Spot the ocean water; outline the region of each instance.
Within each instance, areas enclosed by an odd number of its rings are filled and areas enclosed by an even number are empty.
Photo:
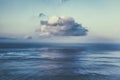
[[[36,45],[29,45],[27,46],[24,42],[21,46],[17,44],[11,45],[13,44],[2,44],[0,47],[0,80],[120,80],[120,44],[63,44],[65,45],[57,44],[49,44],[44,46],[44,44],[35,46]]]

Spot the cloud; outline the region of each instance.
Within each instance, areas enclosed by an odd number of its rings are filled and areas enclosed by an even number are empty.
[[[61,4],[62,3],[69,1],[70,0],[61,0]]]
[[[85,36],[86,35],[88,30],[86,29],[80,24],[76,22],[75,21],[72,17],[61,17],[54,16],[50,17],[48,20],[44,21],[46,20],[41,20],[40,23],[41,24],[40,28],[35,31],[40,35],[38,36]]]
[[[38,17],[40,18],[46,16],[44,13],[39,13]]]

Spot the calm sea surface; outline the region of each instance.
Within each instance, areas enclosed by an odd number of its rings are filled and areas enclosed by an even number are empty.
[[[120,44],[70,44],[72,45],[67,44],[63,45],[57,44],[53,45],[49,44],[49,46],[42,46],[43,44],[40,46],[35,46],[30,45],[25,47],[22,46],[22,47],[17,44],[12,45],[12,47],[11,48],[9,43],[9,45],[5,44],[6,45],[2,44],[3,47],[0,48],[0,80],[120,80]]]

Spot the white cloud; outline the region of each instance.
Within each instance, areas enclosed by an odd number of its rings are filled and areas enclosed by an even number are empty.
[[[45,21],[43,20],[41,20],[41,24],[40,28],[35,31],[40,35],[38,36],[82,36],[86,35],[86,34],[88,30],[84,28],[81,24],[75,22],[75,20],[71,17],[62,17],[52,16],[52,17]]]

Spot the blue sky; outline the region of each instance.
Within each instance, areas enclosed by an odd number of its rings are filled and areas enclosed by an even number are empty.
[[[18,35],[24,35],[33,33],[35,30],[36,29],[40,27],[40,18],[38,18],[39,13],[44,13],[49,16],[69,16],[74,18],[76,22],[80,23],[84,26],[89,30],[88,35],[85,39],[92,40],[102,40],[104,41],[109,40],[120,41],[120,36],[119,38],[120,30],[120,4],[120,0],[70,0],[63,3],[61,3],[61,0],[0,0],[0,36],[13,35],[17,36]]]

